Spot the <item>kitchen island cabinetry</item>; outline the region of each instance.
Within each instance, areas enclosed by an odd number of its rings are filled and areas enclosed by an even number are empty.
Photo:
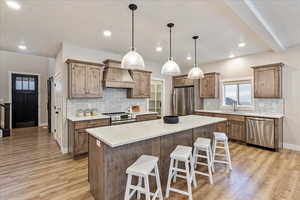
[[[177,145],[181,145],[192,146],[193,142],[199,137],[206,135],[206,137],[212,137],[216,124],[224,121],[227,119],[196,116],[188,116],[180,117],[180,124],[164,124],[162,120],[155,120],[117,126],[88,129],[89,137],[89,180],[91,192],[96,200],[119,200],[124,198],[127,177],[125,170],[143,154],[157,156],[159,159],[159,170],[161,178],[161,183],[163,191],[165,191],[169,169],[170,161],[170,153],[175,149]]]

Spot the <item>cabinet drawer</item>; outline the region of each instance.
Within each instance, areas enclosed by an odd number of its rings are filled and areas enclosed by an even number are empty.
[[[149,115],[140,115],[136,116],[137,121],[142,121],[153,120],[157,119],[157,115],[153,115],[151,114]]]
[[[238,121],[243,122],[245,121],[245,117],[244,116],[236,115],[230,115],[230,120],[234,121]]]
[[[83,129],[96,127],[107,126],[111,125],[110,124],[110,120],[108,119],[104,119],[106,120],[100,119],[102,120],[92,120],[86,121],[76,122],[75,125],[75,129]]]

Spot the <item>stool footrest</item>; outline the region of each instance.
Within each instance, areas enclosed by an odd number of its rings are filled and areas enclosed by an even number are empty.
[[[200,162],[196,162],[197,165],[201,165],[208,166],[208,164],[206,163]]]
[[[195,155],[195,157],[200,158],[206,158],[207,159],[209,157],[202,155]]]
[[[195,170],[195,173],[201,175],[209,177],[209,174],[207,173],[202,172],[198,171]]]
[[[187,173],[187,171],[179,168],[173,168],[173,171],[185,173]]]
[[[223,154],[215,153],[216,156],[219,156],[226,157],[226,154]]]
[[[226,161],[214,160],[215,163],[219,163],[228,164],[230,162]]]
[[[189,193],[185,191],[177,189],[170,187],[169,191],[170,189],[170,191],[178,193],[189,196]]]

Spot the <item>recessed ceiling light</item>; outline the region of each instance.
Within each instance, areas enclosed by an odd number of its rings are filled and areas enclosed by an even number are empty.
[[[230,54],[229,57],[230,58],[234,58],[236,56],[234,54]]]
[[[239,47],[243,47],[246,46],[246,43],[242,42],[238,44]]]
[[[18,48],[22,50],[26,50],[28,48],[24,45],[19,45]]]
[[[186,59],[188,60],[192,60],[192,57],[191,56],[187,56]]]
[[[158,46],[158,48],[157,46],[155,50],[158,52],[161,52],[163,49],[161,46]]]
[[[7,1],[6,2],[7,6],[13,9],[18,10],[21,8],[20,4],[18,2],[10,0],[9,0]]]
[[[106,29],[103,33],[104,36],[107,37],[111,37],[112,33],[111,31],[107,30]]]

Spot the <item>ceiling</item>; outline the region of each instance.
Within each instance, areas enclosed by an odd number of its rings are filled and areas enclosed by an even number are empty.
[[[14,10],[8,7],[4,0],[0,0],[0,49],[20,52],[17,45],[24,44],[29,48],[24,53],[50,57],[55,57],[63,40],[80,46],[100,50],[106,50],[116,53],[123,54],[129,50],[131,34],[130,29],[131,16],[128,7],[129,2],[137,3],[139,8],[136,13],[135,28],[137,50],[145,59],[162,63],[168,59],[168,30],[165,25],[169,22],[175,22],[173,41],[173,57],[181,66],[191,66],[193,62],[185,59],[189,55],[193,56],[193,35],[199,35],[200,39],[198,43],[198,58],[201,63],[205,63],[225,59],[231,54],[238,56],[253,54],[274,49],[270,43],[275,37],[283,44],[285,48],[300,44],[300,21],[295,19],[300,19],[300,3],[292,3],[296,1],[256,0],[251,3],[260,16],[250,8],[246,13],[243,9],[249,9],[249,5],[240,8],[236,8],[238,4],[245,4],[250,0],[153,0],[149,1],[99,0],[20,0],[21,10]],[[103,30],[112,30],[112,37],[108,39],[103,36]],[[156,52],[155,48],[159,45],[163,47],[163,52]],[[244,48],[237,47],[240,42],[248,43]],[[250,18],[263,19],[263,25],[258,23],[262,21]],[[241,16],[248,12],[251,14]]]

